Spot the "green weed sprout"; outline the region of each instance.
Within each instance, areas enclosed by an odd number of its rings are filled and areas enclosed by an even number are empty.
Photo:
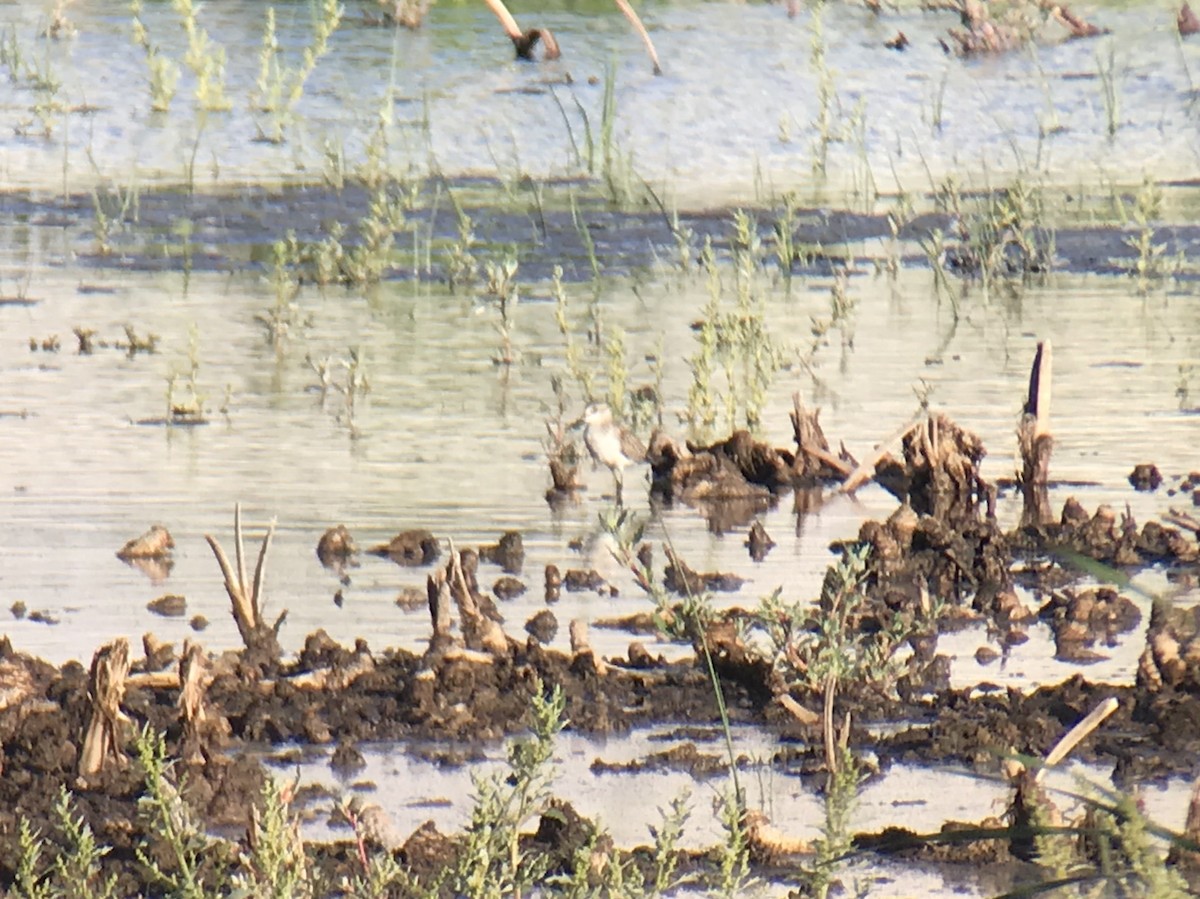
[[[143,50],[149,74],[149,82],[151,98],[151,110],[155,112],[164,112],[168,111],[175,92],[179,76],[179,68],[170,58],[163,54],[158,46],[152,42],[148,31],[141,17],[142,7],[141,0],[131,0],[130,9],[132,20],[132,42]]]
[[[543,860],[521,852],[519,840],[521,828],[529,818],[543,810],[549,801],[549,788],[554,772],[552,761],[556,736],[565,726],[565,695],[558,684],[547,694],[540,679],[534,682],[530,708],[531,736],[511,741],[508,746],[508,770],[507,774],[475,778],[475,802],[457,868],[446,881],[454,895],[498,899],[505,896],[522,895],[545,875]]]
[[[279,47],[276,35],[274,6],[269,6],[267,10],[259,59],[259,71],[252,103],[258,111],[268,114],[267,129],[258,124],[260,138],[276,144],[284,142],[286,130],[294,120],[294,110],[303,95],[304,85],[315,69],[320,59],[327,53],[329,40],[340,25],[344,9],[338,0],[321,0],[313,22],[312,40],[303,50],[301,64],[294,69],[285,68],[279,61]]]

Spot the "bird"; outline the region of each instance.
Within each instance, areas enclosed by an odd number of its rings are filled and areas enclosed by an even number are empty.
[[[645,462],[647,450],[637,437],[614,421],[611,407],[602,403],[593,403],[586,408],[580,421],[584,424],[584,442],[590,454],[595,461],[607,467],[613,474],[617,490],[617,501],[621,500],[624,469],[630,465]]]

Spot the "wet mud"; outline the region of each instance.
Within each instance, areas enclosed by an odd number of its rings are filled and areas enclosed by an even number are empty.
[[[606,201],[573,196],[583,182],[554,179],[518,185],[514,199],[497,206],[496,196],[508,197],[507,187],[492,179],[425,180],[392,198],[403,207],[406,224],[438,246],[451,246],[459,237],[455,208],[442,195],[450,191],[474,225],[477,253],[516,251],[524,281],[548,281],[559,265],[566,281],[588,281],[594,276],[593,255],[609,276],[647,269],[677,254],[679,233],[689,233],[696,248],[710,240],[718,253],[729,254],[731,209],[681,210],[673,216],[652,205],[643,211],[614,211]],[[104,253],[82,246],[74,259],[78,264],[135,271],[177,270],[181,265],[194,272],[264,271],[270,268],[273,244],[292,235],[302,246],[329,238],[331,221],[346,224],[345,244],[355,245],[355,223],[370,215],[373,192],[349,183],[338,191],[322,185],[264,187],[247,186],[224,192],[190,192],[159,188],[140,192],[136,220],[107,222],[110,233]],[[793,245],[822,250],[796,254],[790,269],[796,273],[828,274],[845,262],[837,247],[898,238],[905,247],[901,261],[906,266],[929,264],[920,244],[932,230],[953,233],[956,216],[931,212],[914,215],[893,234],[891,216],[824,208],[794,209]],[[1127,275],[1138,256],[1129,239],[1134,231],[1101,223],[1094,227],[1060,226],[1054,232],[1055,271]],[[0,198],[0,215],[82,236],[94,231],[95,204],[91,193],[63,196],[7,191]],[[1200,226],[1184,222],[1154,229],[1150,239],[1169,257],[1200,253]],[[447,273],[436,258],[431,268],[418,264],[396,266],[385,277],[446,281]],[[947,244],[947,264],[968,273],[973,264],[962,257],[970,241]],[[757,224],[762,239],[770,239],[777,210],[761,210]],[[193,224],[187,243],[180,243],[177,224],[183,219]],[[1196,276],[1185,269],[1175,276],[1186,281]],[[586,241],[577,225],[586,221]]]

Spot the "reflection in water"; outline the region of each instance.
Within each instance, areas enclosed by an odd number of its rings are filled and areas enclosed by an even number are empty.
[[[415,302],[410,284],[382,284],[370,302],[350,291],[303,289],[296,298],[314,327],[276,347],[265,341],[255,315],[272,302],[270,287],[249,278],[194,274],[186,297],[170,273],[106,276],[113,293],[79,293],[73,272],[38,268],[35,281],[54,301],[6,315],[0,377],[23,417],[3,418],[0,604],[20,600],[63,621],[54,629],[19,620],[9,627],[16,646],[55,658],[84,657],[103,639],[150,629],[176,642],[190,634],[183,622],[151,620],[144,606],[167,586],[212,623],[205,639],[214,649],[238,643],[215,566],[202,535],[226,529],[229,508],[241,501],[249,528],[279,519],[268,572],[267,604],[290,612],[281,639],[291,647],[318,626],[345,643],[364,635],[375,645],[423,646],[429,635],[428,613],[395,605],[397,594],[423,590],[428,566],[405,569],[386,559],[362,554],[355,565],[325,570],[315,550],[327,529],[340,523],[357,546],[387,545],[397,533],[423,533],[464,546],[492,545],[509,529],[524,537],[523,579],[546,569],[594,569],[619,591],[564,593],[555,615],[564,622],[645,611],[642,595],[599,536],[603,472],[584,472],[594,487],[552,507],[544,498],[549,481],[542,441],[553,400],[549,378],[563,366],[563,345],[550,304],[526,304],[513,340],[540,365],[513,365],[504,391],[506,415],[495,412],[492,323],[470,314],[471,301],[423,285]],[[930,275],[903,270],[894,283],[859,284],[855,348],[822,413],[825,432],[865,459],[881,434],[908,418],[914,404],[909,384],[925,378],[937,404],[980,435],[990,451],[983,468],[988,477],[1010,476],[1016,463],[1014,427],[1035,335],[1053,336],[1058,346],[1056,445],[1052,507],[1074,492],[1086,506],[1127,502],[1141,521],[1158,511],[1155,494],[1131,494],[1124,479],[1134,459],[1154,459],[1164,473],[1188,470],[1192,423],[1174,404],[1180,346],[1163,341],[1188,326],[1183,306],[1161,304],[1153,310],[1162,327],[1143,328],[1143,301],[1127,302],[1123,284],[1068,280],[1026,293],[1022,333],[1013,332],[1002,309],[981,306],[942,365],[926,365],[927,352],[943,336],[938,308],[922,299]],[[864,517],[886,518],[896,501],[873,484],[847,496],[808,488],[773,506],[747,505],[737,517],[709,522],[701,509],[648,501],[646,480],[629,476],[624,504],[649,519],[647,540],[672,542],[683,561],[697,571],[729,571],[750,579],[738,592],[716,597],[718,606],[750,604],[781,585],[790,596],[817,596],[831,541],[855,538]],[[625,330],[631,357],[666,334],[668,345],[689,346],[689,311],[704,303],[705,286],[673,278],[655,287],[652,304],[621,305],[622,284],[604,285],[608,322]],[[110,328],[136,308],[140,329],[161,335],[160,351],[151,355],[58,353],[48,368],[24,346],[25,334],[67,333],[79,321]],[[352,344],[359,347],[373,387],[357,409],[358,438],[312,403],[313,372],[304,360]],[[160,408],[169,375],[187,363],[193,325],[198,344],[197,386],[212,401],[229,391],[229,412],[204,429],[137,428],[129,422]],[[155,581],[119,563],[114,551],[154,520],[168,525],[176,541],[172,567],[152,569]],[[1002,678],[1016,683],[1068,673],[1038,626],[1027,645],[1013,649]],[[785,447],[790,439],[791,392],[806,387],[807,374],[782,375],[763,415],[767,441]],[[768,325],[780,334],[794,331],[825,296],[816,288],[766,300]],[[1135,634],[1089,675],[1130,678],[1136,662]],[[782,544],[757,564],[747,560],[746,534],[756,519]],[[955,634],[955,680],[979,679],[973,656],[981,641]],[[668,431],[690,375],[678,362],[664,372]],[[525,622],[544,607],[542,590],[502,601],[505,618]],[[605,631],[592,635],[598,652],[625,655],[630,635]],[[1150,361],[1137,369],[1100,367],[1115,346]],[[1006,528],[1020,520],[1020,497],[1009,492],[997,509]],[[1143,428],[1114,428],[1132,409],[1142,409]],[[503,572],[485,560],[479,577],[489,584]],[[893,289],[913,299],[900,306],[889,299]]]
[[[888,22],[913,41],[907,53],[886,52],[876,18],[865,10],[821,22],[821,45],[836,114],[821,106],[824,91],[779,89],[823,77],[805,62],[815,27],[808,11],[789,21],[780,8],[686,3],[661,6],[647,17],[669,76],[654,79],[615,9],[603,0],[545,10],[564,51],[563,59],[539,66],[515,62],[495,41],[495,25],[483,5],[435,7],[420,31],[368,27],[349,14],[305,87],[283,144],[260,141],[254,99],[264,15],[262,4],[233,0],[204,8],[200,17],[211,41],[228,52],[226,91],[233,108],[198,119],[186,77],[167,113],[153,113],[143,53],[131,52],[128,18],[84,4],[70,10],[76,33],[70,40],[43,40],[40,7],[12,3],[0,8],[0,23],[61,83],[52,99],[66,107],[88,104],[89,116],[49,116],[49,140],[15,137],[38,119],[34,89],[19,82],[3,120],[6,181],[60,192],[102,183],[101,199],[115,212],[150,178],[235,189],[243,183],[323,177],[331,183],[349,182],[363,162],[381,114],[392,118],[386,162],[400,172],[490,173],[510,182],[577,175],[596,162],[589,147],[603,117],[605,69],[616,58],[614,144],[605,151],[633,161],[638,172],[685,206],[708,208],[754,196],[760,188],[797,192],[817,205],[868,203],[875,190],[894,195],[937,189],[952,174],[962,187],[992,187],[1019,173],[1049,176],[1074,188],[1083,176],[1099,187],[1109,172],[1151,171],[1164,182],[1193,175],[1188,129],[1161,129],[1162,120],[1188,120],[1190,46],[1177,43],[1166,19],[1134,8],[1106,7],[1099,19],[1122,38],[1118,80],[1122,118],[1114,134],[1095,93],[1096,42],[1078,40],[1039,51],[1033,71],[1028,53],[1016,52],[972,63],[946,59],[937,44],[958,17],[896,10]],[[172,8],[149,4],[141,15],[164,55],[181,59],[185,46]],[[298,9],[277,18],[283,56],[311,40],[311,21]],[[202,225],[182,215],[170,239],[183,261],[203,256]],[[793,139],[796,126],[820,120],[851,139],[831,143]],[[817,161],[824,162],[825,180],[810,176]]]
[[[963,77],[945,79],[938,133],[920,127],[930,74],[947,65],[921,32],[943,27],[922,13],[903,24],[914,45],[906,55],[876,51],[854,15],[826,23],[826,52],[840,95],[865,102],[862,148],[832,147],[829,182],[813,185],[805,148],[780,139],[780,119],[815,120],[814,91],[777,92],[779,74],[808,77],[794,52],[805,18],[783,26],[779,8],[684,4],[655,9],[652,25],[670,76],[653,80],[606,10],[557,10],[552,17],[575,77],[552,95],[515,92],[563,71],[496,60],[486,10],[439,7],[419,35],[345,25],[306,88],[289,145],[254,143],[254,119],[243,103],[197,127],[183,91],[167,117],[148,114],[143,59],[128,50],[128,22],[88,5],[70,10],[79,36],[43,46],[69,100],[96,104],[85,128],[74,117],[47,142],[1,137],[7,186],[36,182],[48,198],[7,194],[0,279],[0,310],[0,605],[21,601],[63,621],[53,629],[20,620],[9,627],[17,645],[55,658],[86,657],[101,639],[154,627],[170,640],[188,636],[185,623],[150,620],[144,606],[166,585],[214,623],[206,636],[214,648],[238,642],[203,534],[218,531],[238,501],[251,522],[279,521],[268,577],[268,602],[289,611],[285,645],[321,626],[338,639],[418,646],[429,638],[427,616],[395,606],[395,596],[424,588],[427,567],[404,568],[372,555],[327,571],[313,550],[327,528],[341,523],[358,546],[380,545],[409,530],[478,547],[516,529],[526,541],[525,573],[593,567],[619,590],[564,594],[563,620],[643,610],[644,600],[598,535],[598,514],[608,507],[603,478],[550,507],[543,427],[558,406],[550,378],[565,377],[573,416],[583,410],[583,389],[567,374],[577,362],[602,390],[610,361],[604,339],[578,340],[570,360],[546,280],[563,265],[566,328],[598,338],[622,333],[630,385],[662,380],[666,430],[680,440],[696,314],[710,298],[701,277],[639,262],[633,279],[595,279],[580,229],[603,261],[646,260],[663,217],[593,206],[553,208],[539,179],[581,171],[575,101],[597,122],[603,87],[586,83],[618,50],[616,139],[680,206],[708,207],[763,182],[841,204],[849,172],[894,173],[901,189],[962,174],[978,159],[1023,154],[1051,83],[1063,128],[1052,137],[1056,163],[1134,166],[1151,151],[1159,178],[1191,153],[1185,131],[1161,132],[1161,106],[1183,114],[1182,74],[1158,65],[1168,37],[1136,10],[1106,9],[1107,24],[1128,33],[1129,78],[1125,120],[1113,141],[1099,140],[1087,80],[1066,76],[1095,65],[1084,42],[1052,48],[1035,80],[1019,54],[961,68]],[[1015,423],[1033,345],[1052,338],[1057,348],[1054,478],[1092,488],[1051,486],[1050,508],[1075,491],[1085,506],[1128,502],[1140,521],[1158,512],[1155,495],[1130,496],[1123,475],[1139,460],[1175,473],[1189,467],[1195,420],[1179,410],[1181,368],[1197,356],[1189,306],[1114,280],[1066,275],[1016,291],[941,296],[935,276],[897,261],[885,279],[844,263],[759,283],[768,331],[803,360],[778,373],[761,420],[768,442],[789,446],[793,391],[822,406],[824,431],[862,459],[918,405],[913,391],[984,439],[988,478],[1012,476]],[[316,240],[339,211],[366,203],[352,181],[390,82],[398,86],[388,162],[395,172],[487,173],[512,195],[473,224],[481,254],[519,240],[556,251],[517,272],[521,297],[509,322],[468,290],[457,294],[430,283],[445,247],[428,239],[408,255],[427,280],[386,282],[364,290],[296,285],[284,330],[267,245],[290,226]],[[863,518],[890,515],[894,500],[872,484],[849,496],[802,489],[783,502],[714,507],[658,506],[631,474],[622,498],[697,571],[736,571],[750,582],[717,604],[746,604],[781,585],[793,596],[817,595],[830,541],[854,539]],[[170,564],[131,570],[113,552],[155,520],[168,524],[178,543]],[[206,29],[226,47],[261,33],[261,5],[232,2],[205,7]],[[72,333],[115,334],[159,335],[157,345],[133,354],[63,350]],[[440,181],[401,237],[457,233]],[[131,422],[169,419],[173,384],[209,411],[207,428],[133,427]],[[864,216],[819,212],[820,227],[846,229],[842,251],[853,259],[886,252],[859,232]],[[1069,671],[1027,646],[1014,650],[1005,676],[1019,682]],[[744,536],[752,521],[789,538],[759,562],[747,563]],[[728,238],[727,213],[693,214],[689,265],[704,237]],[[254,54],[230,55],[228,95],[249,93],[256,77]],[[144,14],[168,52],[182,52],[171,9],[152,5]],[[127,272],[119,237],[142,226],[153,251]],[[297,177],[347,185],[324,194],[245,186]],[[25,3],[0,7],[0,22],[32,35],[39,14]],[[506,617],[525,621],[542,608],[538,590],[503,601]],[[310,23],[300,14],[279,19],[282,45],[300,44]],[[215,192],[150,193],[141,183],[192,181]],[[1101,666],[1106,677],[1130,677],[1133,667],[1120,650]],[[624,653],[629,635],[596,635],[597,651]],[[1002,92],[1006,122],[977,113]],[[955,676],[970,677],[974,645],[962,647]],[[7,117],[23,115],[30,91],[19,85]],[[514,364],[494,365],[503,325]],[[831,298],[839,297],[840,340],[828,331]],[[886,209],[859,190],[855,198],[881,221]],[[1001,501],[1000,521],[1015,525],[1020,505]],[[456,202],[485,192],[456,179]],[[523,123],[510,141],[500,122]],[[93,204],[88,183],[105,180]],[[917,249],[892,239],[895,254]]]

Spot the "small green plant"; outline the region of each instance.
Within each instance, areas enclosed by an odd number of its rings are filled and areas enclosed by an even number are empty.
[[[934,289],[940,303],[943,294],[951,300],[955,320],[957,321],[959,308],[956,293],[952,291],[946,266],[946,258],[947,250],[945,233],[939,228],[934,228],[920,242],[921,247],[924,252],[928,263],[934,275]]]
[[[1029,49],[1036,67],[1039,85],[1043,98],[1043,111],[1038,114],[1039,136],[1043,138],[1062,132],[1063,128],[1051,88],[1051,80],[1047,77],[1039,55],[1036,42],[1030,42]]]
[[[478,276],[478,263],[473,253],[476,242],[473,221],[463,208],[452,192],[450,196],[456,214],[458,240],[451,245],[447,255],[445,268],[448,285],[452,293],[458,286],[471,286]]]
[[[257,124],[260,139],[276,144],[284,142],[286,130],[294,120],[294,109],[302,97],[305,84],[328,49],[329,40],[339,27],[344,10],[339,0],[319,0],[319,5],[315,12],[311,42],[303,49],[301,64],[294,69],[286,68],[279,61],[279,48],[275,27],[275,11],[272,5],[267,9],[259,58],[259,69],[252,103],[258,111],[268,115],[266,128],[261,121]]]
[[[300,834],[299,821],[290,811],[291,788],[285,790],[274,778],[268,776],[264,782],[259,804],[252,809],[249,841],[250,851],[242,856],[238,872],[233,878],[233,888],[242,890],[244,895],[273,899],[290,899],[311,896],[314,892],[308,861]]]
[[[938,190],[936,198],[938,208],[954,216],[957,224],[954,243],[942,238],[936,258],[942,259],[961,275],[979,279],[986,294],[995,282],[1018,283],[1046,273],[1052,268],[1054,256],[1054,232],[1048,220],[1047,206],[1041,190],[1030,185],[1024,178],[1019,177],[1008,186],[985,195],[974,209],[967,209],[953,179],[948,179]],[[926,253],[933,259],[940,242],[932,237],[925,245]]]
[[[858,765],[851,750],[846,745],[839,745],[836,749],[838,760],[834,770],[830,772],[824,797],[825,814],[821,836],[813,843],[816,854],[812,867],[805,875],[808,894],[820,899],[826,899],[834,887],[836,870],[851,850],[852,844],[850,821],[861,777]]]
[[[854,301],[849,294],[849,265],[841,265],[836,269],[830,291],[830,300],[831,322],[835,325],[843,325],[850,317],[855,305]]]
[[[743,896],[750,885],[750,846],[746,823],[746,811],[744,799],[734,784],[730,784],[715,802],[717,815],[726,838],[721,842],[718,869],[719,882],[717,886],[720,894],[731,898]]]
[[[139,800],[139,817],[147,832],[157,835],[158,851],[145,842],[135,850],[138,859],[152,880],[168,894],[188,899],[204,899],[207,894],[200,877],[201,862],[209,846],[209,840],[181,795],[181,788],[170,781],[173,764],[168,758],[165,737],[146,724],[138,733],[135,742],[137,757],[143,772],[145,793]]]
[[[179,68],[170,58],[163,54],[158,46],[152,41],[141,16],[142,10],[141,0],[130,0],[130,11],[132,18],[132,42],[143,50],[149,75],[149,83],[151,99],[151,110],[157,112],[167,112],[174,96],[179,75]]]
[[[689,361],[692,378],[688,398],[688,420],[693,433],[707,434],[717,421],[715,371],[718,347],[719,309],[721,287],[720,276],[711,239],[707,238],[701,253],[701,264],[708,276],[709,300],[702,314],[695,336],[697,346]]]
[[[400,205],[384,181],[372,192],[367,213],[357,222],[358,242],[354,244],[347,235],[346,225],[340,222],[331,223],[323,240],[301,243],[291,231],[285,239],[287,264],[302,271],[304,275],[319,284],[341,283],[351,285],[371,284],[379,281],[391,270],[396,231],[404,227],[405,217]]]
[[[82,815],[73,810],[72,796],[61,784],[53,807],[54,817],[62,836],[62,846],[48,864],[43,861],[47,845],[41,834],[34,829],[23,815],[19,820],[18,840],[20,851],[15,880],[10,895],[15,899],[56,899],[60,897],[91,897],[95,899],[106,899],[117,896],[115,876],[101,877],[101,860],[110,852],[109,848],[98,845],[92,830]]]
[[[294,301],[299,291],[299,284],[293,276],[291,248],[295,246],[293,233],[290,240],[277,240],[272,249],[273,263],[271,275],[274,303],[265,312],[257,314],[256,319],[266,327],[269,340],[276,349],[280,348],[295,327],[307,327],[311,322],[302,315],[298,306]]]
[[[1161,280],[1166,274],[1163,258],[1166,250],[1166,244],[1154,244],[1154,222],[1161,216],[1162,190],[1150,176],[1145,176],[1135,200],[1131,218],[1138,229],[1136,236],[1127,238],[1125,242],[1137,255],[1129,270],[1130,275],[1137,278],[1139,294],[1146,295],[1149,291],[1151,284]]]
[[[198,109],[208,112],[227,111],[233,107],[225,94],[226,51],[213,43],[207,31],[198,21],[198,7],[190,0],[172,0],[172,7],[180,17],[181,24],[187,36],[188,46],[184,61],[195,77],[194,94]]]
[[[357,223],[361,241],[350,255],[350,266],[344,273],[345,279],[351,283],[377,283],[391,268],[391,257],[396,233],[405,226],[405,217],[400,205],[394,198],[386,185],[380,185],[372,196],[367,214]]]
[[[627,394],[627,384],[629,373],[625,345],[625,336],[622,329],[616,327],[611,329],[605,348],[608,364],[608,392],[607,403],[617,416],[622,417],[626,414]]]
[[[118,231],[125,231],[138,223],[140,215],[140,190],[136,177],[123,189],[117,183],[105,188],[94,187],[92,191],[93,211],[92,231],[96,241],[96,253],[103,256],[110,255],[113,249],[113,234]],[[99,177],[100,172],[97,166],[96,171]]]
[[[356,167],[354,176],[356,181],[369,190],[379,190],[391,180],[388,161],[390,149],[389,130],[393,122],[393,110],[394,98],[390,90],[384,93],[376,119],[375,126],[367,143],[363,162]]]
[[[51,899],[56,893],[43,871],[43,855],[46,849],[45,843],[40,832],[34,829],[27,819],[22,815],[19,819],[18,841],[20,854],[12,891],[14,899]]]
[[[261,111],[272,111],[279,108],[282,104],[284,73],[279,61],[279,46],[276,31],[276,16],[274,6],[268,6],[265,15],[262,40],[260,45],[258,73],[255,84],[256,91],[251,98],[252,106]]]
[[[323,143],[323,179],[326,184],[335,191],[340,192],[344,189],[346,181],[346,163],[344,147],[339,136],[327,136]]]
[[[73,812],[72,799],[65,786],[61,786],[54,807],[54,814],[62,830],[67,850],[54,861],[54,872],[66,895],[95,897],[95,899],[117,895],[115,874],[101,879],[100,863],[110,848],[98,845],[93,831],[82,816]]]
[[[550,799],[549,788],[554,776],[553,755],[556,737],[565,725],[565,697],[559,685],[547,692],[539,679],[534,680],[530,702],[531,736],[511,741],[508,746],[508,770],[504,775],[474,778],[475,801],[457,866],[445,882],[455,896],[494,897],[524,895],[545,876],[545,859],[522,852],[520,844],[521,829],[531,817],[544,811]]]
[[[582,394],[588,403],[595,399],[595,374],[592,369],[585,361],[585,351],[581,343],[575,340],[568,314],[568,300],[566,288],[562,280],[563,272],[561,266],[555,266],[552,273],[551,290],[555,300],[555,320],[564,342],[567,374],[580,386]]]
[[[346,372],[344,385],[340,389],[345,399],[345,423],[352,437],[359,437],[356,414],[358,399],[370,391],[370,383],[366,370],[365,358],[361,349],[353,348],[348,351],[349,360],[343,363]]]
[[[669,809],[660,809],[662,825],[650,828],[654,841],[654,854],[655,864],[648,897],[656,897],[664,895],[675,887],[675,873],[679,859],[678,845],[683,834],[683,830],[690,813],[689,808],[690,794],[685,790],[672,800]]]
[[[950,65],[943,68],[941,76],[937,83],[932,88],[930,94],[930,108],[929,123],[934,136],[941,134],[944,126],[944,103],[945,93],[950,74]]]
[[[55,73],[52,64],[50,42],[45,42],[43,55],[40,61],[27,56],[20,45],[15,27],[10,27],[0,34],[0,64],[8,69],[9,79],[12,83],[21,85],[33,92],[35,97],[34,104],[28,109],[34,116],[21,118],[12,126],[16,134],[29,137],[39,136],[47,140],[51,139],[60,117],[64,117],[68,111],[67,106],[58,96],[62,86],[61,80]]]
[[[631,202],[635,196],[635,176],[632,152],[624,152],[617,142],[616,131],[618,118],[616,84],[616,63],[610,63],[605,72],[600,118],[598,145],[592,134],[589,120],[581,107],[585,125],[587,156],[587,167],[589,174],[595,174],[598,166],[601,179],[605,186],[608,199],[615,204],[621,205]]]
[[[696,236],[694,229],[681,223],[677,210],[673,210],[671,218],[671,231],[675,241],[676,257],[676,263],[680,271],[686,273],[692,269],[696,254],[695,240]]]
[[[495,365],[512,365],[516,360],[512,344],[512,334],[516,307],[519,301],[519,294],[516,276],[519,266],[515,256],[510,256],[500,263],[489,261],[485,265],[486,294],[496,298],[500,316],[497,328],[501,338],[501,354],[493,359]]]
[[[823,29],[823,4],[816,4],[812,10],[810,20],[810,65],[816,74],[817,90],[817,118],[813,123],[815,134],[813,141],[813,150],[814,156],[812,166],[813,174],[824,175],[827,167],[828,147],[831,140],[832,122],[833,84],[832,74],[827,65]]]
[[[1162,828],[1155,825],[1148,819],[1135,794],[1091,786],[1090,790],[1099,796],[1088,803],[1085,825],[1084,845],[1088,847],[1097,878],[1106,885],[1108,895],[1152,896],[1164,899],[1181,899],[1194,894],[1180,870],[1167,862],[1153,838],[1164,836]],[[1180,842],[1176,835],[1168,833],[1166,838],[1173,843]]]
[[[323,403],[331,389],[343,396],[343,407],[338,413],[338,422],[346,426],[352,438],[360,437],[356,416],[358,400],[370,392],[371,386],[367,373],[365,357],[360,348],[351,348],[348,352],[348,359],[331,355],[315,361],[311,356],[306,357],[306,362],[318,377],[318,387]]]
[[[796,213],[796,195],[789,191],[783,195],[783,210],[773,224],[772,233],[774,254],[781,273],[790,291],[792,277],[792,268],[797,256],[795,238],[797,226]]]
[[[707,242],[701,254],[701,263],[707,274],[709,298],[695,327],[696,348],[689,362],[692,373],[692,384],[689,391],[688,418],[693,433],[702,438],[707,436],[718,419],[717,398],[723,397],[726,423],[730,431],[742,425],[753,429],[759,426],[769,387],[784,358],[784,351],[767,330],[764,303],[757,276],[766,254],[753,218],[739,211],[734,215],[731,247],[733,251],[735,303],[732,309],[724,310],[721,274],[711,242]]]
[[[189,329],[188,364],[186,371],[182,373],[172,370],[167,379],[166,408],[166,422],[178,424],[192,424],[204,422],[206,394],[201,392],[199,379],[200,363],[199,330],[193,322]],[[186,394],[182,397],[177,394],[177,386],[181,379]]]
[[[817,116],[812,125],[814,130],[812,171],[817,176],[824,177],[827,171],[829,146],[836,138],[834,132],[834,110],[837,100],[834,72],[828,66],[823,25],[824,5],[820,3],[813,5],[810,14],[810,65],[816,76]]]
[[[56,40],[73,36],[77,31],[67,15],[67,8],[72,0],[56,0],[50,14],[50,18],[43,32],[43,36]]]
[[[1196,366],[1189,363],[1180,363],[1178,367],[1178,377],[1176,387],[1175,394],[1179,400],[1180,409],[1186,409],[1190,408],[1191,402],[1191,390],[1190,383],[1196,371]]]

